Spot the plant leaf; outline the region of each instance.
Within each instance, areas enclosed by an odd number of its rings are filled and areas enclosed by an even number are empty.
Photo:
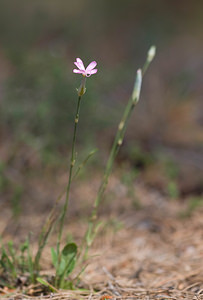
[[[38,282],[48,287],[49,287],[49,283],[45,280],[42,278],[38,277],[37,280]]]
[[[65,276],[68,276],[73,270],[75,266],[76,261],[75,256],[69,263],[67,267],[66,268],[65,272]]]
[[[66,266],[66,262],[63,256],[62,255],[61,259],[58,272],[59,276],[60,276],[64,273]]]
[[[37,277],[37,281],[43,285],[47,287],[49,287],[49,289],[53,292],[58,292],[58,290],[48,282],[42,278],[41,277]]]
[[[51,251],[52,262],[55,268],[56,268],[58,259],[57,258],[57,254],[54,248],[52,246]]]
[[[77,253],[77,245],[74,243],[70,243],[66,244],[62,251],[62,255],[69,258],[70,259],[76,255]]]
[[[76,257],[77,253],[77,245],[74,243],[69,243],[67,244],[66,244],[61,253],[61,260],[59,268],[60,284],[59,284],[62,289],[63,289],[65,276],[67,276],[71,273],[75,266]]]

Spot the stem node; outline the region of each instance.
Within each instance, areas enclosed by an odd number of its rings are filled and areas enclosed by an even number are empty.
[[[121,139],[119,139],[117,144],[120,146],[122,145],[123,140]]]
[[[121,121],[118,127],[119,131],[121,131],[122,130],[124,126],[124,123],[125,122]]]

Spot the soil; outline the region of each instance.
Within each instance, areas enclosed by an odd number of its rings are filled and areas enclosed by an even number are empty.
[[[136,200],[139,204],[139,210],[132,197],[128,197],[128,187],[122,184],[117,176],[111,178],[107,195],[104,200],[104,204],[100,212],[100,218],[104,223],[90,252],[90,258],[81,282],[81,287],[86,288],[89,292],[79,291],[61,291],[46,295],[36,296],[37,287],[27,289],[28,295],[23,295],[19,288],[13,291],[5,288],[1,288],[1,299],[101,299],[110,297],[117,299],[203,299],[203,220],[202,216],[203,207],[188,214],[187,201],[169,199],[155,190],[151,189],[140,182],[134,182],[134,188]],[[92,180],[91,189],[84,180],[78,185],[73,187],[72,196],[78,198],[78,204],[70,204],[72,216],[67,223],[65,232],[70,232],[76,241],[80,242],[86,227],[86,221],[83,214],[88,214],[89,206],[83,203],[83,197],[94,196],[98,183],[98,179],[96,175]],[[40,214],[40,210],[28,211],[15,223],[12,217],[8,218],[10,212],[8,208],[1,211],[1,231],[5,241],[14,238],[15,242],[22,241],[27,230],[32,228],[33,232],[38,231],[44,221],[45,211]],[[55,244],[55,234],[53,234],[43,256],[42,266],[44,274],[52,274],[53,270],[51,265],[50,246]],[[33,251],[36,251],[36,241],[33,237]]]
[[[157,191],[149,188],[140,182],[134,182],[134,189],[139,208],[132,197],[128,197],[128,187],[122,184],[118,176],[113,176],[110,181],[108,192],[105,197],[103,206],[100,211],[100,218],[104,223],[90,252],[90,258],[80,284],[87,292],[78,290],[74,291],[60,291],[46,295],[36,295],[36,287],[31,287],[27,295],[23,295],[19,287],[11,293],[9,289],[4,288],[0,289],[2,299],[103,299],[107,298],[120,299],[189,299],[203,299],[203,226],[203,206],[189,213],[187,206],[187,199],[183,200],[179,199],[173,200],[167,198]],[[84,203],[84,197],[89,199],[89,205],[99,183],[97,175],[91,181],[91,188],[85,180],[73,186],[72,197],[78,199],[77,205],[71,202],[70,207],[71,213],[67,222],[65,232],[70,232],[76,242],[81,241],[87,223],[84,214],[88,215],[89,208],[88,201]],[[27,215],[23,213],[16,223],[11,216],[9,208],[1,209],[0,227],[5,241],[13,238],[16,242],[22,241],[28,229],[38,232],[44,220],[45,210],[40,215],[40,209],[34,211],[28,210]],[[55,234],[53,234],[44,252],[42,264],[43,272],[48,275],[53,273],[50,256],[50,246],[55,244]],[[33,251],[36,251],[36,240],[34,236],[33,241]]]

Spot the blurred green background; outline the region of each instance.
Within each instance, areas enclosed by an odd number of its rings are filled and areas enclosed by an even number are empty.
[[[203,136],[202,94],[203,88],[202,75],[203,59],[202,20],[203,1],[147,0],[73,0],[59,1],[47,0],[0,0],[0,7],[0,191],[1,203],[9,199],[16,206],[26,187],[26,179],[30,176],[44,176],[44,170],[49,169],[49,175],[61,167],[65,171],[67,167],[77,95],[75,90],[80,84],[80,76],[72,73],[76,56],[82,58],[86,65],[93,60],[98,61],[98,73],[87,80],[87,92],[83,99],[78,140],[78,146],[84,154],[95,146],[101,149],[95,161],[95,168],[103,165],[109,150],[123,109],[131,93],[136,72],[144,63],[148,49],[154,43],[157,47],[157,55],[145,77],[140,101],[129,125],[126,138],[117,161],[118,167],[126,164],[139,173],[139,178],[149,185],[158,189],[174,198],[189,194],[202,194],[203,172],[203,158],[202,154]]]

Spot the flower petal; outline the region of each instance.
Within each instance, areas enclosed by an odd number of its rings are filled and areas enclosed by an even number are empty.
[[[82,70],[75,69],[74,68],[73,73],[76,73],[81,74],[85,72]]]
[[[74,63],[78,69],[82,69],[80,67],[81,65],[79,63],[75,62]]]
[[[95,69],[93,68],[97,65],[96,61],[93,61],[87,66],[86,71],[88,72],[93,69]]]
[[[83,62],[80,58],[76,58],[77,67],[80,69],[85,70],[85,68]]]
[[[94,74],[96,74],[98,70],[96,69],[92,70],[88,73],[91,73],[91,75]]]

